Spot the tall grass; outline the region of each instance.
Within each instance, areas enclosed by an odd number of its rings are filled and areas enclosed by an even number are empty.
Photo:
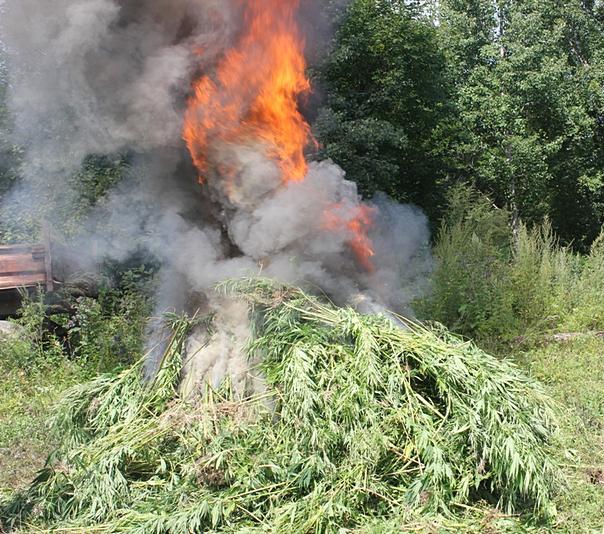
[[[580,273],[576,278],[570,290],[570,306],[563,324],[567,330],[604,330],[604,232],[599,237],[592,246],[590,253],[587,257],[582,259]]]
[[[483,340],[497,340],[508,341],[521,337],[530,337],[550,332],[569,330],[584,331],[604,329],[604,302],[601,297],[604,286],[604,237],[597,240],[588,256],[584,257],[560,245],[548,221],[531,229],[522,224],[516,243],[512,243],[506,211],[493,208],[487,200],[474,191],[462,188],[452,193],[450,216],[444,223],[438,235],[434,251],[437,267],[433,277],[431,294],[416,305],[420,317],[444,323],[457,332]]]
[[[148,384],[141,379],[142,362],[116,376],[105,376],[72,390],[63,401],[54,422],[64,442],[27,492],[16,495],[0,509],[5,527],[19,524],[72,532],[336,532],[345,529],[361,529],[405,517],[453,513],[480,499],[509,512],[523,512],[541,516],[552,513],[551,499],[559,483],[558,470],[551,459],[548,444],[555,427],[549,401],[539,386],[512,364],[494,358],[440,328],[430,329],[411,323],[403,330],[383,316],[363,316],[350,309],[334,307],[297,289],[262,280],[241,280],[221,285],[220,292],[248,301],[255,332],[248,348],[250,356],[262,356],[261,369],[267,381],[268,394],[236,401],[225,388],[216,392],[208,389],[204,402],[192,407],[178,397],[177,384],[188,323],[184,318],[174,322],[174,335],[156,379]]]
[[[98,301],[89,298],[69,299],[69,293],[60,291],[51,296],[39,292],[25,293],[19,318],[14,319],[15,333],[7,336],[0,335],[0,373],[2,377],[2,388],[0,392],[0,494],[11,488],[22,488],[30,483],[33,475],[44,463],[45,458],[63,436],[49,436],[47,425],[53,406],[64,391],[95,376],[100,372],[114,371],[132,363],[142,356],[143,333],[149,310],[147,294],[137,281],[138,272],[125,272],[123,283],[116,287],[103,287]],[[66,311],[70,307],[73,311],[71,315]]]

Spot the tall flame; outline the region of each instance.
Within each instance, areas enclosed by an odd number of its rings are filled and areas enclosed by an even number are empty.
[[[202,181],[208,179],[212,167],[227,183],[226,191],[231,193],[234,186],[232,178],[237,171],[222,163],[218,165],[211,162],[211,153],[216,141],[236,145],[262,145],[265,154],[280,167],[282,183],[305,180],[308,168],[304,153],[308,145],[315,142],[308,124],[298,109],[298,98],[312,89],[306,74],[306,63],[303,52],[304,42],[296,21],[299,0],[231,0],[240,6],[244,15],[244,27],[237,44],[225,53],[219,62],[213,75],[204,75],[195,82],[185,115],[183,135]],[[371,209],[360,206],[345,218],[334,213],[340,209],[333,207],[326,215],[326,226],[335,231],[344,229],[350,235],[349,244],[360,264],[368,271],[373,271],[371,242],[366,234],[372,223]]]
[[[303,151],[312,139],[310,128],[298,109],[297,96],[310,91],[310,83],[305,74],[306,65],[303,53],[304,42],[300,35],[295,19],[299,0],[234,0],[244,8],[244,30],[237,46],[228,51],[218,65],[214,77],[204,76],[194,84],[194,94],[190,101],[185,117],[184,136],[194,161],[202,177],[206,177],[209,169],[207,157],[210,140],[217,138],[228,143],[244,143],[250,140],[263,142],[267,155],[279,164],[284,182],[303,180],[308,168]]]

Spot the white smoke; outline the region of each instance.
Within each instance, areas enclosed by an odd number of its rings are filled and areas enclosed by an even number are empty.
[[[306,180],[283,185],[277,165],[265,156],[266,150],[253,144],[220,146],[213,158],[236,160],[239,171],[236,193],[226,194],[219,179],[200,189],[181,136],[186,95],[200,68],[210,72],[225,50],[233,44],[242,25],[241,2],[217,0],[5,0],[0,25],[1,39],[9,53],[10,99],[18,141],[25,147],[24,183],[7,201],[25,204],[35,188],[67,188],[66,179],[89,154],[132,153],[132,176],[113,191],[91,215],[75,246],[81,259],[84,249],[92,263],[103,256],[122,259],[143,246],[163,263],[157,307],[186,309],[190,294],[203,292],[224,278],[261,273],[283,281],[319,288],[341,303],[354,302],[370,312],[388,307],[404,312],[420,290],[430,265],[427,219],[416,207],[397,205],[382,195],[370,202],[375,209],[375,223],[369,234],[375,249],[375,270],[367,273],[356,261],[349,243],[352,237],[345,223],[335,230],[326,226],[325,215],[336,204],[343,221],[350,220],[361,203],[355,184],[346,180],[344,172],[332,162],[311,163]],[[307,9],[304,25],[310,27]]]
[[[29,178],[43,180],[48,173],[65,173],[78,167],[83,158],[92,153],[101,154],[118,152],[125,149],[152,150],[178,144],[183,113],[175,96],[187,90],[190,74],[192,49],[206,46],[209,55],[228,38],[229,13],[219,2],[196,2],[192,0],[147,0],[143,2],[103,0],[54,0],[50,2],[35,0],[7,0],[1,22],[2,38],[10,52],[11,106],[15,117],[18,140],[29,148],[24,171]],[[196,29],[194,33],[184,31],[187,24]]]

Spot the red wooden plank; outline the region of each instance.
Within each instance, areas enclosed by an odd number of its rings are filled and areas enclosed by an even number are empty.
[[[32,255],[21,255],[0,256],[0,276],[4,273],[17,273],[34,271],[32,272],[46,272],[44,257],[39,260],[34,259]]]
[[[0,277],[0,290],[13,289],[24,287],[30,287],[46,283],[46,277],[44,273],[38,274],[16,275],[14,276]]]
[[[51,260],[49,247],[50,241],[46,230],[44,236],[46,246],[42,244],[25,244],[0,246],[0,291],[25,287],[34,287],[38,285],[45,285],[48,290],[52,290],[52,281]]]
[[[28,253],[37,255],[44,254],[44,246],[39,244],[33,245],[6,245],[0,246],[0,256],[4,255],[19,254],[28,254]]]

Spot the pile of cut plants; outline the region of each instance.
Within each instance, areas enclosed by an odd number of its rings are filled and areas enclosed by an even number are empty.
[[[178,395],[186,340],[194,319],[171,316],[172,335],[157,373],[152,380],[144,379],[144,359],[117,375],[105,375],[69,391],[58,407],[51,425],[63,442],[27,490],[11,495],[0,504],[0,525],[9,531],[184,533],[189,532],[321,532],[375,531],[375,525],[396,523],[399,517],[450,517],[483,502],[505,514],[525,514],[537,519],[553,514],[552,499],[560,484],[559,472],[549,450],[556,428],[552,405],[540,386],[509,362],[495,358],[437,326],[425,326],[402,320],[404,327],[384,315],[364,316],[349,308],[341,308],[301,290],[263,279],[242,279],[221,284],[216,291],[248,303],[254,332],[246,349],[266,380],[266,393],[253,396],[234,395],[227,380],[219,389],[206,388],[200,401],[191,402]]]

